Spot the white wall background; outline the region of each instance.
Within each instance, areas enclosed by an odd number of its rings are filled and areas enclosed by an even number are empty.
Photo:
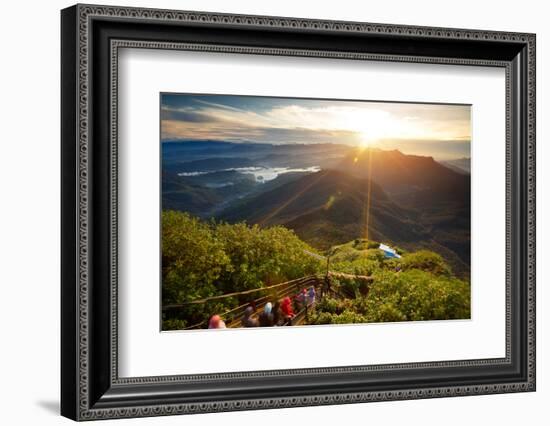
[[[30,1],[5,3],[2,8],[0,86],[0,179],[2,203],[0,207],[0,396],[2,425],[37,424],[46,425],[69,424],[68,420],[58,416],[59,396],[59,182],[59,10],[73,3],[65,1],[54,0],[46,2]],[[546,287],[550,277],[545,261],[550,252],[549,224],[544,219],[550,217],[550,171],[544,162],[550,160],[550,149],[547,143],[550,127],[545,119],[550,113],[548,81],[550,74],[550,34],[544,2],[535,0],[513,1],[508,0],[444,2],[434,0],[363,2],[351,0],[325,1],[179,0],[128,0],[112,1],[104,0],[102,4],[118,4],[135,6],[392,23],[533,32],[537,33],[538,162],[538,333],[538,389],[536,393],[379,403],[161,418],[108,421],[101,424],[182,424],[201,426],[218,424],[235,425],[254,425],[307,424],[330,425],[348,422],[393,425],[474,425],[481,421],[500,425],[545,424],[549,416],[547,407],[550,400],[550,337],[549,292]]]

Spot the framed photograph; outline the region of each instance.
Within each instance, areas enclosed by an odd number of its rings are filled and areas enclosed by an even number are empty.
[[[77,5],[61,11],[62,85],[62,342],[61,413],[74,420],[133,417],[529,391],[535,391],[535,38],[533,34],[84,5]]]

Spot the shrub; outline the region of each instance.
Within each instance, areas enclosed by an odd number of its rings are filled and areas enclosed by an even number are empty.
[[[239,291],[256,288],[316,273],[322,265],[318,260],[304,253],[304,249],[311,251],[314,250],[303,242],[289,229],[279,226],[263,229],[258,226],[248,226],[242,223],[232,225],[223,223],[215,226],[214,231],[216,238],[221,241],[232,266],[222,277],[225,289],[229,291]]]
[[[332,320],[332,324],[347,324],[360,323],[364,323],[368,321],[368,319],[362,315],[350,309],[345,309],[341,314],[337,315],[333,315]]]
[[[207,225],[185,213],[167,211],[162,213],[162,263],[163,303],[168,304],[173,303],[177,304],[192,300],[217,294],[218,280],[223,272],[231,269],[230,260],[226,254],[222,243],[216,239]]]
[[[336,313],[339,311],[339,307],[338,300],[329,297],[325,297],[319,301],[315,306],[316,310],[323,312],[329,313],[331,314]]]
[[[171,319],[164,319],[163,322],[162,328],[164,331],[173,330],[180,330],[185,328],[187,324],[186,325],[186,321],[174,318],[169,318]]]
[[[340,313],[321,312],[317,314],[312,315],[309,322],[311,324],[321,325],[322,324],[342,324],[363,323],[367,322],[366,318],[360,314],[350,309],[346,309]]]
[[[318,312],[320,313],[315,313],[310,316],[309,319],[309,324],[317,325],[321,325],[332,324],[333,322],[333,314],[329,312]]]
[[[464,319],[470,318],[470,288],[469,283],[450,276],[437,276],[431,273],[419,270],[414,270],[398,273],[391,271],[380,270],[374,275],[375,281],[371,286],[367,296],[362,296],[357,293],[354,299],[326,299],[319,302],[316,306],[316,311],[311,319],[311,323],[318,324],[340,324],[348,322],[389,322],[431,320]]]
[[[378,249],[380,244],[380,243],[375,241],[364,239],[355,239],[353,243],[353,248],[357,250]]]
[[[330,254],[329,252],[331,263],[335,263],[349,261],[353,261],[360,257],[362,253],[350,246],[346,245],[347,246],[338,247],[334,249]]]
[[[162,296],[163,304],[184,304],[191,301],[218,295],[258,288],[316,273],[325,268],[324,263],[304,253],[304,249],[315,251],[296,236],[294,232],[281,226],[270,227],[265,229],[240,223],[234,225],[212,222],[206,223],[183,212],[163,211],[162,216]],[[261,293],[255,293],[251,296],[225,298],[198,304],[186,304],[183,309],[167,312],[163,327],[175,328],[207,321],[211,315],[221,313],[257,297]]]
[[[407,270],[418,269],[438,275],[442,275],[451,276],[451,269],[440,255],[428,250],[421,250],[416,252],[406,254],[402,258],[401,265],[403,270]]]
[[[470,318],[470,287],[467,282],[448,276],[439,276],[420,270],[412,270],[407,272],[395,273],[382,271],[375,276],[375,282],[371,286],[368,296],[360,303],[356,303],[356,308],[361,312],[371,321],[399,321],[449,319],[463,319]]]
[[[358,296],[359,292],[359,283],[357,279],[349,278],[339,277],[336,283],[336,288],[345,296],[350,298],[354,298]]]

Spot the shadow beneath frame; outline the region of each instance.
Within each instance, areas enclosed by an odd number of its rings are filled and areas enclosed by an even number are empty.
[[[60,406],[59,401],[55,400],[50,400],[46,401],[37,401],[36,404],[38,406],[51,414],[58,415],[60,414]]]

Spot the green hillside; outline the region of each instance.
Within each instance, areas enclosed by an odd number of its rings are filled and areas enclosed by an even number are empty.
[[[258,194],[254,194],[220,213],[219,219],[233,223],[244,221],[262,226],[282,225],[294,231],[298,237],[319,250],[327,250],[332,246],[345,243],[358,237],[366,236],[367,220],[367,205],[369,201],[369,179],[335,170],[323,170],[316,173],[309,174]],[[469,274],[470,241],[469,228],[469,207],[463,205],[461,200],[440,199],[433,193],[429,201],[423,201],[421,210],[416,203],[409,207],[396,203],[377,182],[373,180],[370,184],[370,203],[368,233],[370,239],[398,245],[411,251],[425,249],[440,252],[456,273],[464,277]],[[446,169],[436,163],[436,169]],[[426,195],[423,189],[419,194]]]
[[[408,252],[396,247],[402,258],[386,258],[376,242],[358,239],[348,243],[334,247],[329,251],[331,262],[331,270],[358,275],[366,275],[375,278],[367,290],[361,287],[365,284],[360,280],[337,278],[333,285],[343,297],[337,298],[326,298],[316,306],[315,312],[309,320],[309,324],[339,324],[373,322],[386,322],[457,319],[470,319],[470,283],[459,279],[453,275],[449,266],[439,254],[426,250]]]
[[[325,250],[336,244],[348,241],[365,233],[366,219],[366,208],[369,201],[369,181],[335,170],[323,170],[316,173],[309,174],[283,185],[244,200],[221,214],[220,219],[232,222],[245,221],[251,224],[257,223],[263,226],[281,224],[288,228],[293,229],[299,237],[318,249]],[[371,181],[370,186],[370,218],[369,231],[373,239],[396,241],[414,241],[427,238],[427,232],[417,221],[417,212],[402,208],[391,201],[379,185]]]
[[[323,276],[326,272],[326,262],[307,254],[316,250],[302,240],[292,231],[281,225],[262,227],[243,223],[205,222],[186,213],[174,211],[162,211],[162,296],[163,306],[186,303],[199,299],[256,289],[310,275]],[[397,247],[400,259],[387,259],[375,241],[358,238],[343,244],[337,245],[319,253],[330,257],[330,272],[350,274],[331,278],[333,292],[322,298],[307,318],[308,324],[322,324],[470,318],[470,283],[454,276],[451,268],[439,254],[426,250],[409,252]],[[191,304],[171,315],[163,314],[163,330],[181,329],[205,321],[214,314],[220,314],[250,301],[256,296],[238,295],[204,304]],[[373,282],[366,287],[364,279],[352,275],[373,277]]]

